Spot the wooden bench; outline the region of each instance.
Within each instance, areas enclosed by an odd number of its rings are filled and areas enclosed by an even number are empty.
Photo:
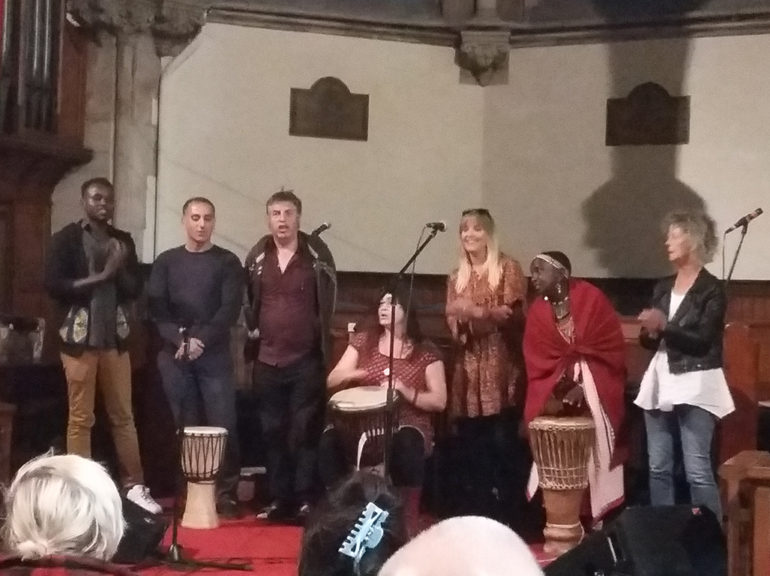
[[[727,543],[728,547],[728,576],[766,576],[770,574],[770,453],[753,450],[748,450],[739,453],[722,464],[718,470],[725,503]]]

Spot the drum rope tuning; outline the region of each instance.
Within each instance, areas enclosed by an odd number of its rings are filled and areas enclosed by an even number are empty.
[[[201,426],[184,427],[182,436],[180,455],[183,474],[187,482],[187,497],[181,525],[190,528],[214,528],[220,525],[216,511],[215,484],[221,465],[224,460],[228,433],[226,428]]]

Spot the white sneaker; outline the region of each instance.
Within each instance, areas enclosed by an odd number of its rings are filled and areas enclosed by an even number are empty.
[[[162,507],[151,497],[149,489],[147,486],[140,484],[135,484],[126,492],[126,498],[149,512],[155,514],[162,514]]]

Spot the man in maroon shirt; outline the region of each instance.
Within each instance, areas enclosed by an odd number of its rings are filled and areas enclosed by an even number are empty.
[[[247,256],[246,266],[249,277],[249,308],[246,315],[251,343],[250,352],[254,360],[254,384],[259,396],[259,406],[263,437],[267,450],[268,479],[272,502],[257,517],[272,521],[285,521],[296,515],[304,517],[309,513],[309,502],[314,486],[317,444],[322,430],[327,356],[330,349],[330,325],[336,297],[336,275],[333,257],[325,243],[316,235],[308,235],[299,230],[302,207],[300,199],[291,191],[280,190],[267,200],[267,222],[270,234],[260,239]]]

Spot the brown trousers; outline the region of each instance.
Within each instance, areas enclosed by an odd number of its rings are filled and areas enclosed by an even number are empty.
[[[97,386],[103,399],[118,457],[122,486],[144,483],[136,430],[132,410],[131,368],[129,353],[112,350],[87,350],[77,357],[62,353],[61,357],[68,386],[69,412],[67,434],[67,452],[91,458],[91,431],[95,422],[94,407]]]

